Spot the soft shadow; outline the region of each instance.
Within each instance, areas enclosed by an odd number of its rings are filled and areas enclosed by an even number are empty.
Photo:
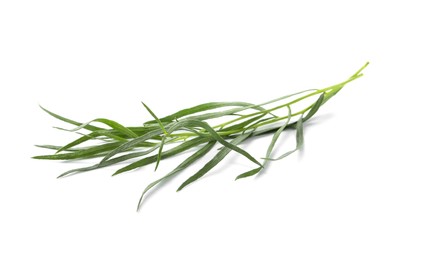
[[[306,136],[306,134],[312,126],[322,123],[334,117],[334,115],[330,113],[329,113],[321,115],[317,116],[316,116],[307,121],[304,125],[304,136]],[[300,161],[304,158],[305,152],[305,144],[304,146],[303,146],[296,152],[298,161]]]
[[[325,114],[319,115],[313,117],[306,122],[305,122],[304,126],[309,126],[314,125],[333,118],[335,114],[329,113]]]

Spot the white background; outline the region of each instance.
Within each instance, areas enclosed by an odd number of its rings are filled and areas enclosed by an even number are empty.
[[[0,1],[1,172],[0,177],[0,259],[328,259],[425,259],[425,193],[423,104],[425,61],[424,16],[420,1],[96,1]],[[49,152],[32,146],[36,144],[64,144],[75,136],[50,128],[61,124],[38,109],[38,103],[58,113],[80,121],[101,117],[111,118],[127,125],[137,125],[150,118],[139,103],[144,100],[159,116],[206,101],[244,101],[258,103],[300,90],[324,87],[344,80],[367,61],[371,62],[363,77],[350,84],[319,111],[315,120],[305,127],[305,151],[272,164],[262,177],[233,182],[237,174],[254,166],[248,160],[232,154],[208,175],[179,193],[175,192],[177,186],[203,164],[190,168],[149,198],[139,214],[135,210],[137,199],[146,185],[171,169],[185,157],[163,161],[155,174],[152,166],[112,178],[113,169],[104,169],[58,180],[56,175],[82,164],[31,160],[31,156]],[[258,157],[263,155],[269,139],[249,141],[245,147]],[[281,152],[293,147],[289,136],[279,143]]]

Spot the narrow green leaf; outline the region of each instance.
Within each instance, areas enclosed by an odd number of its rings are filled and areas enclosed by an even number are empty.
[[[214,145],[215,145],[216,141],[211,141],[208,143],[189,157],[186,159],[179,165],[169,173],[163,177],[151,183],[146,187],[141,196],[138,203],[137,210],[138,211],[139,211],[142,204],[143,199],[146,193],[152,188],[161,182],[167,180],[188,167],[192,164],[197,160],[202,157],[210,151]]]
[[[36,147],[48,149],[53,150],[58,150],[62,148],[62,146],[48,145],[35,145]],[[82,149],[72,148],[68,148],[70,149],[66,149],[66,151],[78,151]]]
[[[305,122],[311,118],[317,112],[321,106],[322,104],[323,106],[325,94],[323,93],[322,93],[314,104],[305,117],[302,118],[303,122]]]
[[[254,169],[253,169],[239,175],[234,179],[236,180],[248,177],[255,175],[260,172],[263,168],[259,167]]]
[[[215,157],[205,164],[203,168],[202,168],[196,173],[186,180],[177,190],[178,191],[182,190],[185,187],[191,183],[197,180],[203,176],[219,163],[219,162],[223,160],[224,158],[232,149],[226,147],[222,149],[214,156]],[[231,144],[236,146],[245,140],[250,136],[252,132],[240,135],[234,139],[232,140]]]
[[[40,107],[40,108],[50,115],[64,122],[74,125],[78,126],[82,124],[78,122],[61,116],[54,113],[48,110],[41,106]],[[87,124],[84,128],[91,131],[102,130],[106,130],[104,129],[99,127],[88,125]]]
[[[143,105],[146,109],[151,115],[159,125],[162,130],[163,131],[165,135],[169,135],[168,134],[164,126],[161,121],[154,113],[146,104],[142,102]]]
[[[266,153],[266,157],[269,157],[271,154],[278,139],[281,134],[287,126],[291,119],[292,115],[292,113],[290,108],[288,105],[288,115],[287,119],[283,125],[275,132],[269,145]],[[263,165],[264,167],[266,163],[267,165],[267,161],[264,161]]]
[[[104,136],[105,138],[104,140],[108,140],[107,138],[109,138],[117,141],[121,141],[123,142],[128,140],[129,139],[120,136],[115,133],[114,132],[116,131],[106,130],[97,130],[99,131],[94,131],[87,135],[94,134],[100,137]],[[84,133],[83,135],[85,135]]]
[[[115,121],[103,118],[97,118],[81,125],[76,128],[70,130],[68,131],[74,132],[86,127],[87,126],[92,123],[95,122],[103,123],[104,124],[110,127],[115,130],[116,130],[124,134],[129,137],[134,138],[138,137],[138,135],[136,134],[131,130]]]
[[[296,148],[288,152],[287,152],[275,159],[271,158],[263,158],[264,160],[268,160],[273,161],[280,160],[284,158],[298,150],[301,149],[304,143],[303,134],[303,121],[301,116],[300,119],[298,119],[296,127]]]
[[[161,158],[161,156],[164,144],[166,138],[165,135],[164,135],[160,144],[159,150],[157,156],[157,163],[156,161],[155,171],[156,171],[159,165]]]
[[[325,97],[323,101],[323,103],[325,103],[339,92],[344,86],[345,85],[342,85],[340,86],[330,90],[329,91],[325,93]]]
[[[67,153],[58,154],[50,155],[43,155],[37,156],[31,157],[35,159],[54,160],[68,160],[84,158],[98,154],[104,152],[109,151],[120,146],[123,143],[119,142],[115,142],[113,143],[108,143],[96,146],[83,150]]]
[[[57,150],[56,154],[62,151],[67,150],[75,146],[85,142],[94,138],[100,135],[93,132],[87,135],[85,135],[71,142]]]

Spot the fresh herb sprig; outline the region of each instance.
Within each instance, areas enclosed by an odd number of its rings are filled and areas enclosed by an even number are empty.
[[[153,111],[144,103],[142,104],[154,119],[146,122],[143,126],[133,127],[127,127],[110,119],[98,118],[86,123],[81,123],[61,116],[41,107],[47,113],[60,120],[77,127],[69,130],[59,129],[79,133],[80,137],[63,146],[45,145],[38,145],[38,147],[56,150],[56,154],[35,156],[34,159],[57,160],[77,160],[97,158],[102,158],[96,165],[70,170],[58,176],[60,178],[125,162],[129,163],[116,171],[113,176],[151,164],[155,163],[155,170],[158,168],[160,161],[188,150],[196,150],[192,154],[169,173],[148,185],[143,191],[137,206],[138,211],[146,193],[158,184],[176,175],[210,152],[214,146],[218,143],[222,146],[208,162],[179,186],[177,192],[206,174],[228,155],[232,151],[236,152],[245,157],[255,165],[253,169],[236,176],[236,180],[256,175],[262,171],[269,161],[280,160],[300,149],[304,143],[303,132],[304,123],[314,115],[320,107],[336,94],[348,83],[362,76],[362,71],[368,64],[368,62],[353,75],[341,83],[321,89],[312,89],[285,96],[257,105],[244,102],[211,102],[188,108],[161,118],[157,117]],[[272,133],[274,133],[264,157],[261,163],[239,145],[251,137]],[[296,148],[276,157],[272,156],[276,142],[283,131],[291,128],[296,130]],[[100,123],[107,127],[94,126],[93,123]],[[83,133],[77,132],[84,129],[89,132]],[[81,146],[90,142],[96,144]]]

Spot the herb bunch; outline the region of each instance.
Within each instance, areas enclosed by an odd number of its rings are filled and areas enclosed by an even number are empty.
[[[256,175],[264,169],[268,162],[282,159],[300,149],[303,145],[303,131],[304,123],[314,115],[320,107],[336,94],[348,83],[362,76],[362,70],[369,64],[367,63],[346,80],[338,84],[321,89],[311,89],[285,96],[257,105],[244,102],[211,102],[184,109],[164,117],[159,118],[146,104],[142,103],[153,119],[138,127],[126,127],[115,121],[103,118],[98,118],[86,123],[81,123],[61,116],[41,107],[47,113],[60,120],[77,127],[70,129],[58,129],[79,133],[80,137],[63,146],[45,145],[37,145],[38,147],[56,150],[56,154],[35,156],[34,159],[55,160],[79,160],[97,158],[101,158],[97,164],[91,166],[69,170],[57,177],[60,178],[125,162],[129,163],[115,172],[113,176],[151,164],[155,164],[155,171],[162,160],[189,150],[195,151],[170,172],[147,186],[144,190],[137,205],[139,211],[144,196],[147,192],[158,184],[176,175],[210,152],[218,142],[221,146],[212,158],[202,167],[179,186],[177,192],[205,175],[221,161],[232,151],[245,157],[253,163],[254,168],[236,176],[236,180]],[[260,162],[239,145],[243,142],[255,136],[273,133],[269,146]],[[272,152],[279,137],[283,131],[291,128],[296,130],[296,147],[280,156],[272,156]],[[94,123],[99,123],[107,127],[94,126]],[[81,133],[81,129],[89,132]]]

